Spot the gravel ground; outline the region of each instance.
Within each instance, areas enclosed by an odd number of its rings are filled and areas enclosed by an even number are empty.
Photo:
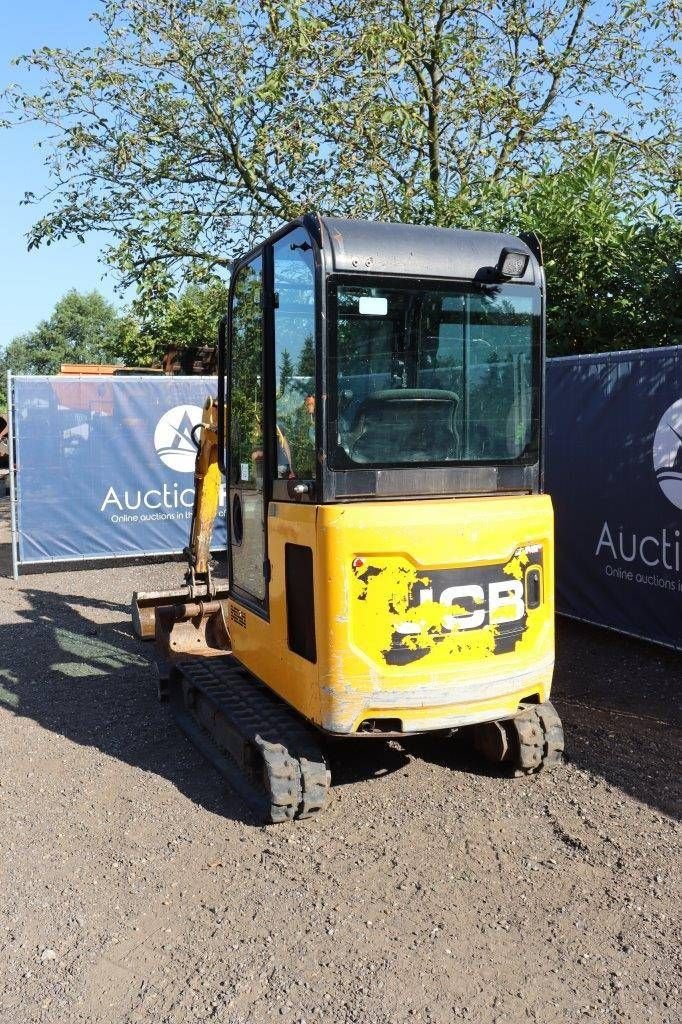
[[[575,623],[560,621],[554,698],[566,728],[569,762],[555,773],[515,781],[494,775],[460,741],[348,742],[332,749],[333,802],[325,817],[293,825],[260,827],[177,730],[156,697],[146,649],[131,636],[128,609],[131,591],[178,585],[182,566],[167,563],[22,576],[18,585],[0,574],[0,799],[3,891],[0,908],[0,1020],[5,1024],[100,1022],[166,1024],[268,1022],[436,1022],[573,1024],[588,1021],[677,1024],[680,1019],[678,890],[679,724],[674,718],[679,686],[679,655]],[[7,502],[0,503],[0,573],[8,573]]]

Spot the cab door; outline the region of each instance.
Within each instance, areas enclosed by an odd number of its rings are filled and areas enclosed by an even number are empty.
[[[267,603],[265,520],[264,366],[263,257],[259,255],[237,268],[231,292],[230,323],[228,355],[229,363],[227,405],[229,421],[229,451],[227,480],[228,494],[230,585],[235,597],[265,610]]]

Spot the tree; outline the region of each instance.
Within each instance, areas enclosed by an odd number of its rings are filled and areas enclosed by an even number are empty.
[[[299,358],[297,369],[297,375],[302,376],[315,378],[315,349],[312,335],[308,334],[304,339]]]
[[[114,329],[113,342],[113,352],[115,360],[129,367],[146,367],[159,364],[160,357],[157,353],[158,346],[155,339],[147,334],[143,333],[140,319],[131,308],[122,313]]]
[[[53,374],[59,372],[61,363],[107,363],[116,357],[120,334],[120,319],[115,307],[95,291],[85,294],[70,289],[57,303],[49,319],[41,322],[35,330],[12,340],[3,354],[3,364],[15,373],[38,374]]]
[[[0,352],[0,411],[7,410],[7,372],[21,373],[26,372],[26,368],[29,364],[29,360],[27,340],[28,335],[21,335],[12,340],[8,346]]]
[[[627,192],[620,188],[619,153],[586,159],[573,168],[541,177],[513,215],[516,228],[535,228],[543,240],[548,290],[548,354],[561,355],[682,343],[682,263],[677,262],[682,254],[682,222],[649,199],[647,187],[631,185]]]
[[[103,0],[97,15],[102,43],[75,51],[42,47],[20,61],[41,73],[45,84],[34,94],[17,87],[8,92],[12,123],[32,121],[49,127],[50,208],[30,232],[30,246],[103,228],[116,238],[109,256],[127,283],[135,281],[154,296],[168,290],[179,272],[199,281],[229,263],[234,253],[277,223],[313,207],[324,213],[459,226],[498,228],[506,224],[509,210],[539,175],[557,172],[617,143],[623,154],[617,187],[629,188],[634,181],[650,195],[667,192],[675,174],[677,141],[673,7],[657,0],[486,0],[474,6],[466,0],[342,0]]]
[[[190,286],[178,296],[151,299],[148,293],[140,294],[130,309],[120,313],[97,292],[83,295],[74,290],[69,291],[56,305],[53,313],[34,330],[13,339],[0,355],[0,405],[3,400],[7,370],[17,374],[55,374],[62,363],[115,362],[130,366],[159,365],[167,349],[192,350],[215,347],[218,325],[227,308],[227,285],[215,279],[204,286]]]
[[[280,364],[278,393],[280,396],[284,394],[290,381],[294,374],[293,362],[290,355],[289,351],[285,348],[282,353]]]
[[[137,334],[131,334],[129,343],[121,348],[121,354],[125,360],[137,365],[146,365],[161,358],[165,351],[172,348],[196,350],[217,345],[218,323],[227,310],[227,285],[222,281],[214,278],[204,285],[190,285],[178,295],[160,295],[154,298],[143,290],[133,304],[132,314],[138,324]]]

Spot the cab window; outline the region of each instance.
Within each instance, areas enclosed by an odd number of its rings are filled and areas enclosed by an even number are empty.
[[[275,418],[275,462],[273,473],[274,479],[314,478],[316,461],[315,422],[316,357],[315,352],[315,297],[313,252],[306,231],[296,228],[273,245],[275,307],[274,318],[275,337],[274,348],[276,413]]]

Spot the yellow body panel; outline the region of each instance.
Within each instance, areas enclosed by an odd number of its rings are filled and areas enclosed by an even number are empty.
[[[313,664],[290,650],[288,644],[284,559],[284,551],[286,542],[309,546],[314,554],[314,565],[317,570],[316,547],[316,525],[318,510],[317,506],[286,503],[270,503],[268,521],[268,555],[271,565],[271,578],[269,586],[269,622],[233,600],[229,600],[228,622],[234,655],[253,673],[306,717],[320,725],[320,699],[318,679],[318,664]],[[315,613],[317,636],[321,639],[319,619]]]
[[[331,733],[354,733],[366,719],[397,719],[403,732],[439,729],[513,716],[522,699],[548,700],[554,661],[554,608],[553,519],[550,498],[541,494],[310,506],[285,503],[271,504],[268,519],[268,554],[271,564],[269,623],[230,599],[230,628],[235,656],[301,713]],[[310,546],[313,552],[317,662],[313,664],[288,649],[283,549],[287,542]],[[529,570],[535,573],[539,607],[527,608]]]

